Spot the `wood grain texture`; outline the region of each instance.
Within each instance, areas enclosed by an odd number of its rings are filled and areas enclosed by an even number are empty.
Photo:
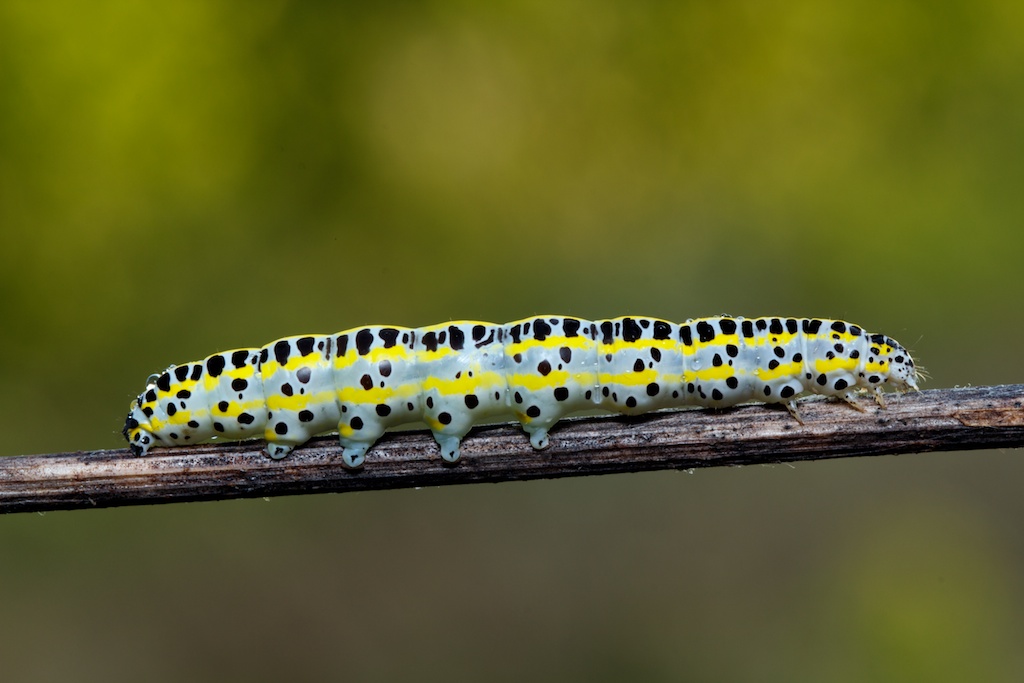
[[[773,463],[874,455],[1024,446],[1024,385],[995,386],[934,390],[890,397],[886,411],[863,398],[863,413],[841,403],[814,398],[801,401],[802,426],[785,411],[754,404],[719,411],[689,410],[654,413],[632,419],[619,416],[575,418],[558,423],[548,449],[535,452],[517,424],[476,428],[464,442],[462,459],[455,465],[445,465],[430,434],[422,431],[387,434],[370,452],[362,471],[349,471],[341,466],[341,450],[334,437],[316,438],[284,460],[274,461],[261,454],[261,441],[221,443],[184,448],[156,449],[147,457],[135,458],[126,449],[0,458],[0,513],[19,512],[476,483],[658,470]]]

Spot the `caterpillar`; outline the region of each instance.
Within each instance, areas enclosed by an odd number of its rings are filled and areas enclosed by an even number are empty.
[[[475,321],[450,322],[417,329],[389,326],[367,326],[334,334],[285,337],[262,347],[227,351],[150,376],[144,391],[132,403],[123,432],[133,454],[143,456],[155,445],[173,446],[219,438],[233,440],[263,436],[269,457],[281,459],[316,434],[338,430],[345,467],[361,468],[367,451],[390,427],[422,421],[430,428],[446,462],[458,461],[461,442],[474,425],[513,415],[527,432],[534,449],[546,448],[551,427],[566,414],[596,408],[630,415],[685,405],[721,408],[752,400],[783,405],[800,421],[796,398],[804,393],[837,397],[855,406],[857,392],[869,391],[883,408],[883,386],[899,391],[916,390],[920,375],[906,349],[888,336],[868,333],[857,325],[830,319],[710,317],[678,324],[655,318],[631,317],[592,321],[565,316],[538,316],[502,325]]]

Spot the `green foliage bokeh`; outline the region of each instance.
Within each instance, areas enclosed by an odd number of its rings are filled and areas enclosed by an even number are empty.
[[[5,455],[119,447],[124,412],[150,372],[215,351],[378,322],[416,326],[460,317],[504,321],[546,312],[602,317],[633,313],[676,319],[718,314],[840,317],[895,337],[912,348],[937,385],[1019,383],[1024,199],[1024,9],[1014,2],[867,3],[435,2],[420,3],[180,2],[0,3],[0,397]],[[0,520],[0,660],[13,679],[222,680],[239,671],[251,680],[353,676],[360,679],[615,680],[1019,680],[1024,549],[1013,521],[1024,512],[1014,483],[1024,472],[1011,453],[934,456],[678,474],[8,517]],[[122,653],[116,669],[105,655],[114,641]]]

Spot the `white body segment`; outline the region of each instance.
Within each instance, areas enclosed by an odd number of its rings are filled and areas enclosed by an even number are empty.
[[[510,416],[520,421],[536,449],[547,447],[549,430],[565,415],[594,408],[629,414],[687,405],[722,408],[751,400],[785,404],[796,417],[796,397],[806,392],[834,396],[853,403],[857,390],[870,390],[881,405],[883,385],[901,391],[917,388],[917,371],[907,351],[890,337],[868,334],[854,324],[825,319],[715,317],[677,323],[633,316],[595,322],[562,316],[540,316],[502,325],[471,321],[448,323],[417,329],[375,325],[330,335],[310,335],[285,338],[258,349],[243,349],[215,354],[199,362],[173,367],[153,378],[132,406],[123,431],[134,453],[143,455],[156,443],[171,445],[200,442],[215,436],[231,439],[264,436],[269,456],[280,459],[315,435],[337,429],[346,466],[361,467],[368,449],[391,427],[422,421],[431,429],[446,461],[456,462],[461,441],[474,425]]]

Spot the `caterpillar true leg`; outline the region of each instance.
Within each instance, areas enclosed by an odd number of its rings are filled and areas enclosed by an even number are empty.
[[[881,387],[875,387],[873,392],[873,396],[876,403],[882,408],[887,408],[887,406]],[[912,389],[917,390],[916,385]]]
[[[866,413],[867,411],[857,400],[857,396],[854,392],[849,392],[839,398],[844,402],[859,412]],[[885,407],[883,404],[881,407]]]

